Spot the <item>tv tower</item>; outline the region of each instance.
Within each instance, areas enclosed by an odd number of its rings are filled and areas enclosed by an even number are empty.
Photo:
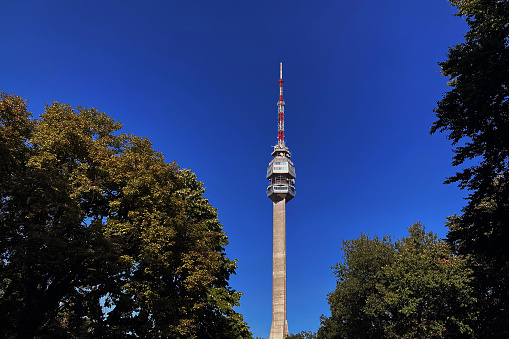
[[[273,158],[268,167],[266,177],[270,182],[266,191],[267,195],[273,202],[273,271],[272,294],[272,321],[270,335],[270,339],[282,339],[289,335],[287,320],[286,287],[286,211],[285,204],[295,196],[295,168],[293,164],[290,160],[290,153],[285,144],[284,137],[284,110],[285,104],[283,100],[283,89],[282,64],[281,62],[279,84],[280,92],[278,104],[278,142],[272,153]]]

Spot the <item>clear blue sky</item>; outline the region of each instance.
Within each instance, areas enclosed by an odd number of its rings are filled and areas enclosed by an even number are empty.
[[[44,104],[54,101],[97,108],[125,124],[123,131],[148,137],[168,161],[176,160],[182,167],[192,169],[207,188],[205,195],[216,209],[229,237],[228,257],[239,259],[237,275],[231,278],[231,286],[244,293],[240,309],[255,336],[268,338],[271,318],[272,203],[266,196],[266,171],[277,136],[277,113],[279,62],[283,62],[285,85],[286,140],[297,172],[297,196],[287,206],[287,250],[288,320],[290,332],[317,331],[320,314],[330,314],[325,295],[336,287],[331,265],[341,260],[340,239],[353,239],[364,233],[402,237],[410,224],[418,220],[441,237],[445,237],[445,216],[460,212],[466,193],[454,186],[441,184],[446,176],[454,174],[451,147],[443,135],[429,136],[429,129],[435,118],[432,111],[445,89],[446,78],[439,75],[437,62],[445,60],[448,47],[461,42],[467,27],[445,0],[269,1],[2,1],[1,6],[0,90],[29,99],[29,107],[36,116],[43,112]]]

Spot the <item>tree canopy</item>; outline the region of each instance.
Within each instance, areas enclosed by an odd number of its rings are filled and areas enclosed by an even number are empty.
[[[240,294],[228,285],[229,276],[235,273],[236,263],[225,255],[228,240],[217,217],[217,212],[203,196],[204,188],[191,171],[182,169],[175,163],[165,163],[163,155],[155,151],[148,139],[120,132],[121,124],[97,109],[71,106],[55,102],[47,107],[39,119],[33,119],[22,97],[1,93],[0,109],[0,337],[103,338],[167,337],[178,338],[252,338],[242,316],[232,309],[239,304]]]
[[[291,334],[286,337],[286,339],[316,339],[317,337],[316,333],[309,331],[302,331],[302,332],[294,334]]]
[[[450,0],[451,5],[457,8],[459,17],[463,18],[469,26],[464,42],[450,48],[446,61],[440,63],[443,75],[449,78],[450,89],[439,102],[435,112],[438,119],[433,124],[430,133],[445,132],[454,147],[453,166],[463,166],[456,174],[447,179],[446,183],[455,183],[469,191],[468,204],[462,209],[462,215],[450,217],[447,225],[450,229],[447,237],[457,253],[467,256],[475,272],[475,287],[478,292],[480,313],[478,326],[481,337],[509,337],[509,325],[507,321],[509,314],[509,253],[506,248],[509,240],[509,64],[509,1],[489,0]]]
[[[333,267],[337,278],[336,289],[327,296],[331,312],[331,317],[322,317],[318,338],[467,338],[472,336],[471,324],[475,317],[472,307],[474,300],[470,285],[470,272],[465,261],[453,255],[445,242],[437,239],[436,235],[425,232],[425,228],[417,222],[408,228],[408,236],[395,242],[389,237],[377,238],[362,234],[360,238],[343,242],[342,247],[344,260]]]

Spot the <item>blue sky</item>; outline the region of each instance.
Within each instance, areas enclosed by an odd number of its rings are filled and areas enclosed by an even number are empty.
[[[230,240],[227,256],[239,259],[237,274],[229,280],[234,288],[244,293],[240,309],[255,336],[269,338],[271,318],[272,202],[264,195],[268,182],[264,177],[277,136],[277,112],[279,63],[283,61],[286,129],[285,133],[297,174],[297,196],[287,206],[287,249],[288,325],[291,333],[318,329],[320,314],[330,314],[325,296],[336,287],[331,266],[341,260],[340,239],[354,239],[362,233],[403,237],[408,226],[418,220],[441,237],[445,237],[445,216],[460,212],[466,192],[441,182],[457,170],[451,167],[451,147],[443,135],[429,136],[429,129],[435,118],[432,110],[447,89],[436,62],[445,60],[448,47],[461,42],[467,27],[445,0],[269,1],[5,1],[1,2],[0,90],[29,99],[29,108],[37,117],[51,101],[97,108],[124,123],[124,131],[149,138],[168,161],[176,160],[181,167],[193,169],[207,189],[205,195],[217,210]]]

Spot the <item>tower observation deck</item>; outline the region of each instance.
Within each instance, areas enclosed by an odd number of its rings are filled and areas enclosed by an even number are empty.
[[[286,290],[286,203],[295,197],[295,168],[290,159],[291,154],[285,144],[284,137],[284,110],[285,104],[283,100],[283,91],[282,62],[280,65],[280,77],[279,81],[280,93],[278,104],[278,142],[272,153],[273,158],[268,167],[266,177],[270,182],[266,191],[267,195],[273,202],[273,271],[272,294],[272,321],[270,335],[270,339],[283,339],[289,334],[287,321]]]

